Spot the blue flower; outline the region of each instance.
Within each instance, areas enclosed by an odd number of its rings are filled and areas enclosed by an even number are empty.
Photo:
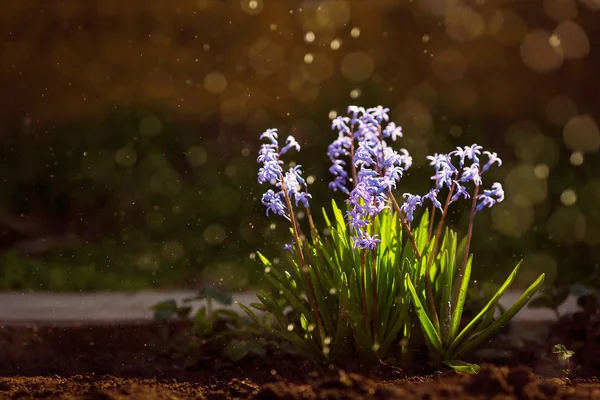
[[[373,154],[372,156],[373,150],[368,147],[367,143],[363,141],[359,143],[359,146],[355,152],[354,157],[354,165],[357,167],[365,166],[366,167],[370,167],[374,165]]]
[[[273,128],[272,129],[268,129],[260,135],[259,139],[263,139],[266,138],[270,141],[272,145],[278,146],[278,136],[277,129]]]
[[[408,193],[403,194],[403,196],[406,200],[404,204],[400,208],[406,217],[406,218],[409,223],[413,221],[414,217],[414,212],[418,206],[422,206],[422,200],[421,196]]]
[[[377,121],[379,122],[386,121],[386,123],[389,119],[388,112],[390,111],[389,108],[384,108],[384,107],[379,105],[375,107],[367,109],[367,113],[371,116]]]
[[[270,182],[272,183],[278,181],[280,178],[282,173],[282,169],[278,162],[274,161],[266,161],[263,165],[259,170],[258,177],[258,181],[261,185],[266,182]]]
[[[295,148],[297,150],[295,151],[300,151],[301,148],[299,144],[294,137],[290,135],[290,137],[289,135],[286,140],[286,144],[282,149],[281,148],[280,155],[287,153],[291,148]]]
[[[403,137],[402,128],[401,126],[396,126],[394,122],[389,122],[386,127],[387,128],[383,129],[382,134],[383,138],[391,138],[392,141],[396,141],[398,137],[399,138]]]
[[[295,200],[296,206],[301,202],[305,207],[309,207],[308,199],[311,198],[310,194],[301,190],[307,187],[306,182],[302,176],[301,165],[290,168],[284,175],[281,165],[280,155],[285,153],[292,149],[300,150],[300,146],[293,136],[289,136],[286,140],[286,145],[279,152],[278,134],[276,129],[269,129],[260,135],[260,139],[267,139],[271,143],[262,144],[256,161],[263,164],[258,173],[258,182],[261,184],[268,182],[274,185],[281,190],[277,193],[270,189],[263,195],[261,203],[267,207],[266,214],[272,213],[283,216],[289,219],[288,212],[285,201],[285,193],[282,186],[285,184],[289,196]]]
[[[471,160],[475,163],[479,163],[478,155],[480,155],[483,147],[476,144],[470,146],[466,146],[463,148],[457,146],[456,150],[450,153],[451,155],[458,156],[460,160],[459,165],[461,168],[464,166],[464,162],[467,158]]]
[[[483,153],[487,155],[488,157],[488,161],[484,166],[481,172],[482,173],[486,172],[494,163],[497,163],[499,167],[500,166],[502,165],[502,161],[495,152],[484,151]]]
[[[427,199],[431,201],[434,206],[440,210],[442,210],[442,206],[440,202],[438,201],[437,196],[439,192],[437,189],[431,189],[427,194],[421,197],[421,201]]]
[[[335,191],[339,190],[343,192],[345,194],[349,194],[349,190],[346,186],[347,182],[345,178],[341,176],[336,176],[333,181],[331,181],[328,185],[329,188],[335,192]]]
[[[366,110],[362,107],[354,106],[355,105],[350,105],[349,107],[348,105],[347,113],[351,115],[351,120],[350,118],[351,125],[353,125],[357,122],[358,118],[364,114]]]
[[[355,249],[357,248],[367,250],[372,250],[376,249],[377,245],[381,241],[377,237],[378,235],[371,236],[365,233],[361,236],[356,236],[353,241],[353,245]]]
[[[430,160],[430,165],[435,168],[436,172],[430,179],[437,181],[437,189],[441,190],[445,184],[449,188],[450,188],[457,172],[456,167],[452,164],[450,155],[446,154],[438,154],[436,153],[432,156],[427,156],[427,159]]]
[[[464,168],[461,177],[459,181],[462,182],[467,182],[472,181],[476,184],[474,185],[480,186],[482,183],[481,177],[479,171],[479,164],[475,163],[472,164],[472,165]]]
[[[275,214],[283,216],[287,218],[287,214],[286,213],[287,209],[284,203],[283,198],[283,192],[275,193],[272,189],[268,189],[264,194],[261,201],[262,204],[267,207],[266,215],[268,216],[270,211]]]
[[[453,196],[451,198],[450,203],[452,203],[458,200],[461,196],[465,199],[466,199],[470,198],[470,194],[467,192],[467,188],[466,187],[461,185],[458,181],[454,181],[455,187],[455,192]]]
[[[476,207],[476,211],[481,211],[486,207],[490,208],[494,205],[504,200],[504,192],[501,184],[497,182],[492,185],[492,189],[488,190],[484,190],[483,194],[479,195],[477,198],[479,202]]]
[[[338,131],[342,134],[347,134],[351,131],[347,124],[350,122],[350,118],[346,117],[339,116],[332,120],[332,129],[334,129]]]

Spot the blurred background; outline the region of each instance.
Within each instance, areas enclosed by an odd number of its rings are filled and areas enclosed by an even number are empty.
[[[262,268],[255,259],[257,250],[276,258],[288,240],[288,226],[283,219],[266,218],[259,200],[264,189],[256,183],[258,136],[265,128],[278,127],[283,136],[292,132],[303,146],[302,153],[293,156],[309,177],[313,208],[329,207],[327,144],[337,136],[330,130],[331,120],[351,105],[390,107],[392,120],[403,126],[404,136],[399,146],[409,149],[416,162],[399,187],[399,192],[423,192],[432,185],[425,155],[476,142],[501,155],[505,165],[489,173],[487,185],[497,180],[505,185],[507,200],[477,217],[473,247],[476,279],[502,280],[519,258],[526,261],[518,280],[528,284],[543,271],[551,285],[596,279],[600,233],[599,107],[600,101],[600,0],[102,0],[24,0],[4,2],[0,15],[0,181],[0,289],[49,290],[134,290],[146,288],[196,288],[206,283],[219,283],[232,291],[257,284]],[[451,221],[455,229],[465,230],[466,208],[457,207]]]

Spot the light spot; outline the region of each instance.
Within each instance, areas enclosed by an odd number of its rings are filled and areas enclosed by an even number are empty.
[[[357,88],[356,89],[352,89],[350,93],[350,97],[353,99],[357,99],[361,94],[361,90]]]
[[[529,30],[525,22],[520,15],[510,10],[497,10],[492,16],[489,22],[488,30],[498,42],[504,45],[515,45],[521,43]]]
[[[313,62],[313,55],[311,53],[307,53],[304,57],[304,62],[307,64],[309,64]]]
[[[560,48],[565,59],[581,59],[586,57],[590,51],[590,43],[587,34],[579,25],[572,21],[562,21],[555,30],[553,37],[557,37],[559,42]]]
[[[204,164],[207,160],[207,154],[206,150],[201,147],[197,146],[192,146],[186,151],[185,156],[187,161],[190,165],[194,167],[198,167]]]
[[[584,161],[584,157],[582,153],[580,152],[573,152],[570,157],[570,161],[572,165],[576,166],[580,166],[582,165]]]
[[[361,33],[360,28],[356,27],[353,27],[350,33],[353,38],[357,38],[359,37]]]
[[[562,127],[573,117],[578,114],[578,108],[574,101],[568,97],[563,95],[554,96],[547,104],[545,111],[547,120],[555,125]]]
[[[150,117],[145,117],[140,121],[139,126],[139,130],[141,135],[146,136],[155,136],[161,133],[163,126],[162,122],[159,118],[152,116],[148,116]]]
[[[362,52],[351,52],[345,56],[341,63],[341,71],[343,76],[349,80],[355,82],[360,82],[369,79],[374,72],[375,66],[374,61],[369,54]]]
[[[452,49],[445,49],[440,51],[432,58],[431,63],[432,71],[437,78],[443,82],[448,83],[457,81],[464,77],[467,70],[467,63],[463,55],[459,51]]]
[[[574,190],[570,189],[567,189],[562,192],[560,197],[561,203],[562,203],[567,206],[570,206],[576,203],[577,199],[577,196]]]
[[[556,21],[561,21],[566,20],[573,19],[578,16],[578,11],[577,6],[574,0],[544,0],[543,4],[544,12],[551,18]]]
[[[341,46],[341,40],[339,39],[333,39],[330,44],[330,48],[333,50],[338,50]]]
[[[205,76],[204,81],[204,87],[209,93],[216,94],[220,94],[224,91],[227,86],[227,81],[225,77],[222,73],[218,72],[211,72]]]
[[[224,241],[226,237],[226,233],[224,229],[221,225],[216,224],[212,224],[205,228],[203,233],[203,237],[206,242],[210,245],[220,245]]]
[[[527,34],[520,47],[520,52],[521,58],[526,67],[535,72],[542,73],[546,73],[554,71],[562,65],[563,61],[563,56],[559,47],[555,47],[551,44],[553,40],[548,32],[541,30],[535,30]]]
[[[162,250],[162,257],[169,262],[173,262],[178,260],[182,258],[184,254],[184,249],[180,242],[175,241],[171,241],[164,244]]]
[[[241,7],[244,12],[250,15],[254,15],[258,14],[262,11],[263,7],[263,0],[241,0]]]
[[[588,115],[579,115],[570,119],[563,129],[563,138],[568,148],[575,151],[579,151],[583,153],[588,152],[596,152],[600,146],[600,133],[596,122]]]
[[[115,154],[115,160],[117,164],[123,167],[131,167],[137,163],[138,157],[137,153],[134,147],[129,145],[118,150]]]
[[[539,179],[546,179],[549,175],[549,169],[548,165],[544,164],[539,164],[535,166],[534,171],[535,176]]]
[[[315,40],[315,36],[314,32],[310,31],[306,33],[304,39],[307,43],[311,43]]]

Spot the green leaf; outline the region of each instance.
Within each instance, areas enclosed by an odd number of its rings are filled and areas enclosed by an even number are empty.
[[[437,356],[439,356],[443,354],[441,339],[439,335],[422,304],[410,278],[409,274],[406,274],[405,278],[407,283],[420,324],[426,339],[430,347]]]
[[[257,303],[253,302],[254,303],[250,303],[250,306],[259,311],[265,312],[269,312],[269,310],[265,305],[261,303]]]
[[[455,308],[452,314],[449,337],[448,343],[452,343],[456,337],[459,329],[467,293],[471,275],[473,255],[470,255],[465,266],[464,272],[461,284],[456,302]]]
[[[472,374],[478,374],[480,371],[480,367],[476,364],[472,364],[468,363],[458,360],[450,360],[448,361],[444,361],[443,363],[451,368],[456,372]]]
[[[545,278],[545,274],[541,274],[538,279],[527,288],[527,289],[515,303],[510,307],[496,320],[488,327],[473,334],[466,344],[457,349],[457,358],[479,346],[482,342],[486,340],[499,329],[507,323],[522,309],[541,286]]]

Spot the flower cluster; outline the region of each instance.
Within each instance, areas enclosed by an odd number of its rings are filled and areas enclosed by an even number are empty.
[[[348,225],[355,230],[354,246],[363,249],[374,249],[379,241],[375,235],[371,236],[366,230],[372,218],[388,206],[388,194],[393,190],[405,171],[412,165],[412,159],[405,149],[397,151],[388,146],[385,139],[389,138],[393,141],[402,136],[402,130],[392,122],[387,123],[389,109],[381,106],[367,109],[351,105],[348,109],[348,116],[339,116],[333,120],[331,128],[338,131],[338,137],[328,148],[328,155],[332,163],[330,171],[335,177],[329,186],[334,191],[340,190],[349,195],[348,201],[353,208],[347,213]],[[351,192],[347,187],[349,179],[346,160],[340,159],[341,156],[350,157],[350,162],[355,172],[356,181]]]
[[[487,151],[483,151],[483,153],[487,158],[487,162],[481,167],[480,157],[482,153],[483,147],[476,144],[470,146],[458,147],[453,151],[447,154],[436,154],[427,157],[436,172],[431,179],[436,181],[436,189],[431,191],[429,197],[436,207],[441,209],[441,205],[436,198],[438,192],[445,186],[450,190],[449,205],[460,198],[467,199],[471,196],[464,184],[472,182],[477,188],[482,185],[482,174],[486,172],[494,164],[502,165],[502,160],[494,153]],[[477,202],[476,211],[480,211],[485,207],[491,207],[504,199],[504,192],[501,184],[497,182],[492,185],[492,189],[483,191],[483,194],[477,195]],[[453,158],[456,158],[458,162],[458,168],[453,163]],[[471,165],[466,165],[469,160]]]
[[[267,129],[260,137],[260,139],[267,139],[269,143],[262,143],[257,160],[257,161],[263,165],[260,169],[258,175],[258,182],[261,184],[268,182],[281,190],[276,192],[270,189],[265,192],[260,203],[267,207],[266,212],[268,216],[270,212],[286,217],[289,221],[289,211],[286,205],[286,190],[290,199],[294,199],[297,207],[300,202],[307,209],[309,205],[308,200],[311,196],[306,190],[306,182],[302,176],[301,166],[299,165],[292,167],[284,174],[281,165],[284,163],[280,160],[280,156],[292,149],[300,150],[300,146],[293,136],[288,136],[286,140],[286,145],[279,150],[278,137],[277,129]]]
[[[347,116],[338,116],[332,122],[332,128],[339,136],[329,145],[327,154],[331,162],[330,173],[335,177],[328,185],[334,191],[340,191],[348,195],[348,202],[351,208],[346,215],[348,226],[354,230],[354,248],[373,250],[379,241],[376,236],[369,232],[374,217],[389,206],[390,196],[405,172],[412,164],[412,158],[406,149],[394,150],[385,140],[395,141],[402,136],[402,128],[389,121],[389,109],[381,106],[366,109],[358,106],[348,106]],[[403,197],[405,201],[399,208],[404,222],[409,225],[414,219],[414,212],[427,201],[440,210],[445,210],[448,205],[461,199],[469,199],[472,195],[467,188],[467,183],[474,183],[476,199],[474,213],[490,207],[505,199],[501,183],[494,183],[490,189],[479,191],[482,181],[482,175],[495,164],[502,165],[501,159],[494,153],[483,150],[482,146],[475,145],[460,147],[447,154],[435,154],[427,157],[436,172],[431,178],[436,186],[423,195],[405,193]],[[279,149],[277,129],[268,129],[259,138],[269,141],[261,145],[257,161],[262,164],[258,176],[258,182],[262,184],[268,182],[277,187],[278,191],[270,189],[263,195],[262,204],[267,207],[266,212],[281,215],[290,219],[287,201],[309,208],[310,195],[306,190],[307,186],[299,166],[292,167],[284,173],[280,156],[292,149],[300,150],[300,146],[292,135],[287,137],[285,146]],[[438,196],[445,187],[450,191],[444,205],[439,201]],[[482,153],[487,159],[485,163],[481,163]]]

